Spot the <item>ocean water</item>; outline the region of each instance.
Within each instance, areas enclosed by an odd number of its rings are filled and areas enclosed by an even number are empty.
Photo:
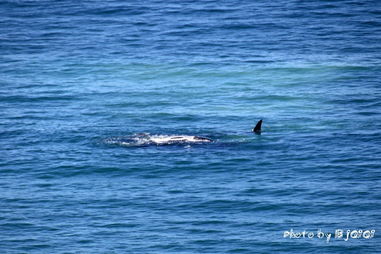
[[[0,4],[0,253],[319,253],[380,253],[381,242],[381,1],[337,1],[236,1],[160,1],[154,0],[132,1],[71,1],[12,1],[2,0]],[[213,143],[186,143],[162,145],[139,143],[129,145],[117,141],[135,138],[140,132],[150,136],[195,135],[214,139]],[[250,131],[259,119],[263,119],[262,135],[255,135]],[[311,235],[296,234],[305,231]]]

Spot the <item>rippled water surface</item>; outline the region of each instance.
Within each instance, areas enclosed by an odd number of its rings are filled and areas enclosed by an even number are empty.
[[[381,156],[381,2],[377,1],[157,1],[153,0],[141,1],[0,1],[0,253],[377,253],[381,248],[380,234],[381,226]],[[209,143],[180,143],[161,145],[146,141],[147,137],[164,138],[181,135],[207,137],[214,141]],[[349,230],[376,230],[372,238],[334,239],[336,229]],[[315,237],[294,239],[283,235],[290,230],[315,232]],[[250,131],[259,119],[263,119],[262,135],[255,135]],[[317,237],[318,230],[333,234],[331,239]]]

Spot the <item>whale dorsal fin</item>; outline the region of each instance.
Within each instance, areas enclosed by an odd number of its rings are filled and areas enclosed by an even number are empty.
[[[253,130],[254,133],[259,134],[261,133],[261,130],[262,120],[259,120]]]

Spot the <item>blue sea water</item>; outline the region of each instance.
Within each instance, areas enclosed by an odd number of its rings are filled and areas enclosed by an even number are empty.
[[[141,1],[1,0],[0,8],[0,253],[327,253],[379,253],[381,246],[381,9],[381,1],[354,0],[332,1],[215,1],[168,1],[146,0]],[[212,138],[215,142],[206,144],[130,145],[107,141],[125,139],[140,133],[151,135],[196,135]],[[345,239],[346,230],[375,230],[374,236]],[[314,237],[289,238],[286,233],[292,230],[314,232]],[[259,119],[263,119],[263,135],[255,135],[250,131]],[[332,234],[331,240],[317,235],[319,231]],[[342,239],[333,236],[340,228],[345,233]]]

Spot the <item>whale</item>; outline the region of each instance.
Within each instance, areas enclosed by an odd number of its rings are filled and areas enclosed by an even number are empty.
[[[211,138],[202,136],[190,135],[166,135],[168,134],[160,135],[153,135],[149,133],[138,133],[131,136],[115,137],[108,138],[104,140],[108,144],[116,144],[116,145],[132,147],[140,146],[159,145],[157,146],[166,145],[201,144],[217,142]],[[262,134],[261,133],[262,121],[260,119],[252,130],[252,132],[258,135]]]

